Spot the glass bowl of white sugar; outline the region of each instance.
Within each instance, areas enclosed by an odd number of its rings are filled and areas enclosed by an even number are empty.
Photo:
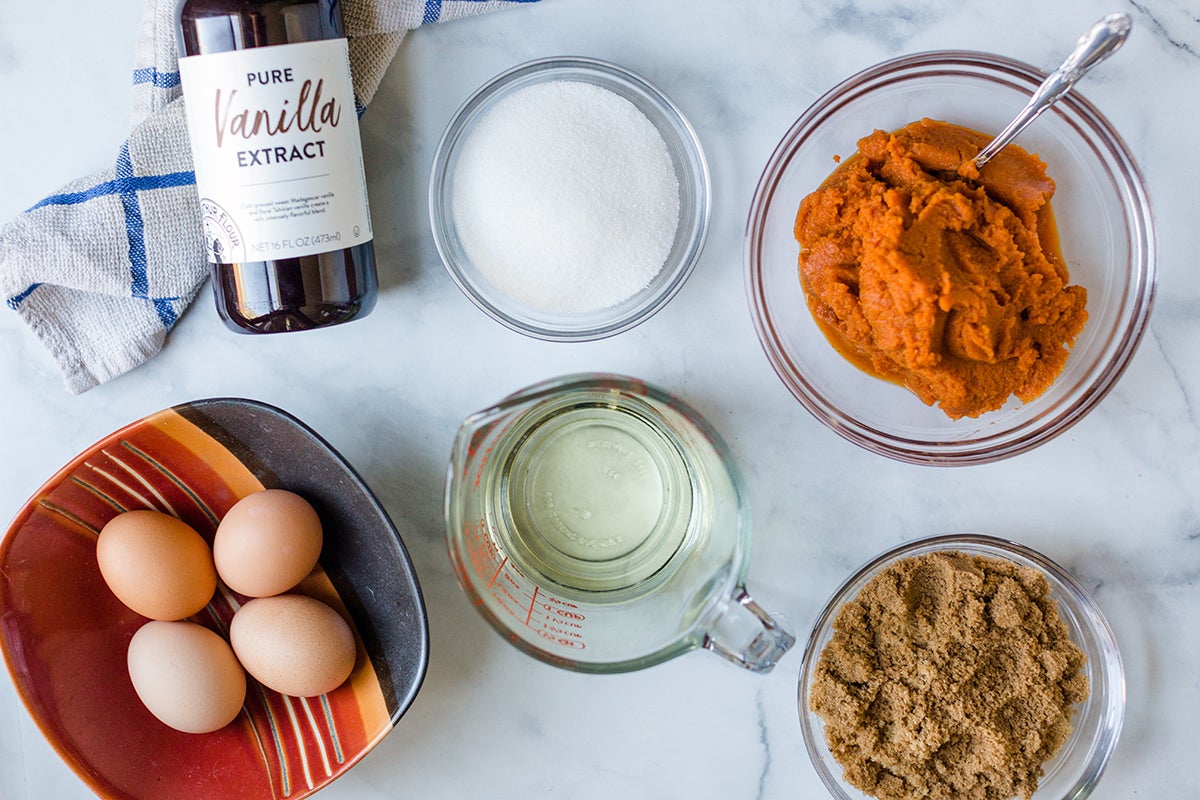
[[[691,273],[701,253],[708,228],[711,200],[707,163],[695,131],[672,101],[647,80],[615,64],[579,56],[530,61],[500,74],[476,91],[453,116],[439,143],[433,163],[429,201],[433,239],[450,274],[469,299],[497,321],[520,333],[550,341],[586,341],[615,335],[644,321],[671,299]]]

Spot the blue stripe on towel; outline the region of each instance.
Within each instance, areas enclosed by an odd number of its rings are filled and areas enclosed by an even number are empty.
[[[133,170],[127,141],[122,145],[114,172],[118,181],[123,181],[125,188],[119,193],[125,215],[125,223],[129,246],[129,256],[131,264],[131,288],[133,296],[146,298],[148,293],[148,276],[146,270],[146,262],[144,225],[136,190],[129,188],[133,174]]]
[[[426,0],[425,5],[424,15],[422,20],[422,24],[430,24],[435,23],[439,20],[441,12],[441,0]]]
[[[153,298],[152,302],[159,317],[163,322],[168,331],[177,320],[179,313],[176,308],[176,301],[180,299],[174,297],[170,298]]]
[[[133,297],[151,300],[162,323],[168,330],[172,327],[178,316],[171,304],[149,297],[149,279],[148,275],[144,224],[135,184],[128,140],[122,146],[115,167],[116,181],[123,185],[119,193],[125,215],[125,224],[129,247],[128,253],[131,266],[131,292]]]
[[[151,302],[164,326],[169,329],[179,317],[174,302],[180,298],[150,298],[149,293],[144,224],[137,192],[147,190],[164,189],[195,184],[194,171],[184,171],[158,175],[136,176],[133,172],[128,142],[122,145],[116,165],[114,178],[80,191],[56,194],[45,198],[27,210],[27,213],[46,206],[81,204],[104,196],[119,195],[124,210],[131,266],[131,295]],[[35,283],[20,293],[6,300],[6,306],[15,311],[41,283]]]
[[[131,267],[131,296],[150,300],[164,326],[170,329],[179,316],[172,302],[178,298],[149,298],[148,293],[148,278],[143,219],[137,195],[138,191],[170,188],[195,184],[195,175],[191,170],[160,175],[134,176],[127,141],[121,148],[113,180],[105,181],[82,191],[56,194],[48,197],[31,207],[28,211],[51,205],[75,205],[109,195],[119,195],[125,215]],[[21,294],[9,299],[7,303],[14,311],[36,287],[35,284]]]
[[[155,298],[151,300],[161,320],[165,316],[178,317],[174,304],[183,298],[169,297],[167,298]],[[21,304],[38,288],[44,284],[39,282],[32,284],[23,291],[5,301],[7,306],[14,311],[18,310]]]
[[[159,72],[156,67],[134,69],[133,74],[133,84],[136,85],[149,83],[159,88],[173,88],[180,85],[180,73],[176,71],[170,72]]]
[[[421,24],[432,24],[440,21],[443,3],[442,0],[425,0],[425,8],[423,18]],[[529,3],[538,2],[538,0],[507,0],[507,2],[514,3]],[[462,0],[465,2],[470,2],[481,3],[490,2],[490,0]]]
[[[130,191],[160,189],[195,184],[194,171],[170,173],[164,175],[132,176],[104,182],[83,191],[57,194],[45,198],[26,210],[29,212],[45,206],[56,205],[72,205],[82,203],[100,197]]]
[[[7,299],[6,303],[10,309],[16,311],[23,301],[35,290],[43,284],[40,283],[32,283],[27,289],[16,295]]]

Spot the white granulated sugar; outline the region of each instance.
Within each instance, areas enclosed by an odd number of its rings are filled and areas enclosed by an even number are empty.
[[[579,81],[559,80],[527,86],[502,99],[482,116],[465,140],[453,176],[452,216],[467,257],[496,288],[519,303],[550,313],[592,312],[619,304],[647,286],[660,271],[673,245],[680,214],[679,184],[665,142],[651,121],[630,101],[603,87]]]

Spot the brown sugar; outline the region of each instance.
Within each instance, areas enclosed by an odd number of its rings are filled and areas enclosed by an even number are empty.
[[[811,685],[809,708],[823,719],[825,740],[850,784],[882,800],[1003,800],[1018,796],[1028,800],[1037,787],[1045,762],[1058,752],[1070,734],[1072,709],[1089,695],[1084,653],[1070,639],[1044,575],[1038,570],[993,557],[955,553],[934,553],[902,559],[883,570],[836,613],[833,637],[821,652]]]
[[[989,141],[989,136],[960,126],[925,119],[892,132],[878,131],[858,141],[858,151],[839,165],[821,187],[805,198],[798,209],[794,232],[800,245],[799,276],[811,313],[835,347],[858,366],[878,376],[899,382],[952,418],[973,417],[1002,406],[1013,395],[1027,402],[1041,395],[1062,371],[1070,348],[1086,321],[1086,289],[1068,284],[1068,273],[1060,252],[1050,202],[1056,188],[1043,161],[1012,144],[979,169],[961,167]]]

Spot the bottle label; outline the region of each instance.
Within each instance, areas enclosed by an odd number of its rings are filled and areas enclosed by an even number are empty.
[[[209,262],[236,263],[294,258],[352,247],[372,240],[356,105],[350,75],[347,39],[341,38],[181,57],[180,71]]]

